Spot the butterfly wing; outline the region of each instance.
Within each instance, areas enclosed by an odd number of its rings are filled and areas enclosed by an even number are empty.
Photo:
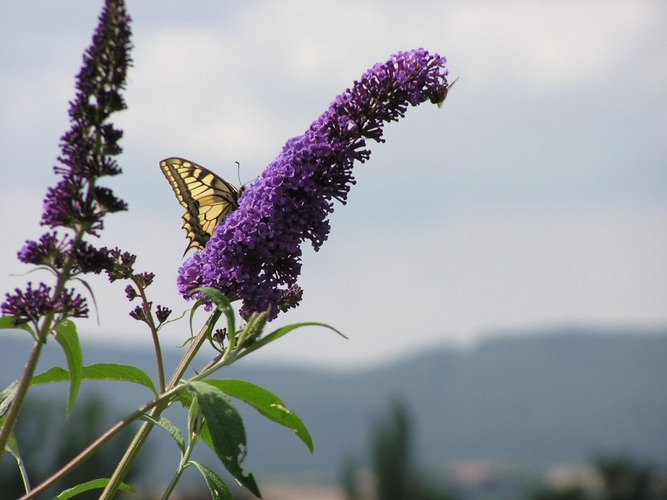
[[[183,227],[186,231],[189,244],[185,253],[192,248],[199,250],[203,249],[214,229],[225,217],[238,208],[238,199],[242,191],[224,180],[209,170],[193,162],[180,158],[168,158],[160,162],[160,167],[170,184],[179,202],[186,209],[183,218]]]

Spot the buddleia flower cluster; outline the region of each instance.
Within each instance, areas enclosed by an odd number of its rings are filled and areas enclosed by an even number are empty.
[[[36,241],[27,241],[17,256],[22,262],[48,268],[59,278],[55,286],[28,283],[26,289],[7,294],[1,308],[3,314],[14,316],[16,324],[29,322],[36,326],[41,318],[51,313],[54,323],[65,317],[85,317],[88,313],[86,299],[64,284],[70,279],[84,273],[98,273],[112,268],[114,260],[106,248],[98,248],[83,240],[88,236],[98,236],[103,227],[103,219],[106,214],[126,210],[128,206],[108,188],[98,185],[98,180],[106,176],[114,176],[122,172],[113,157],[122,152],[118,143],[123,133],[109,122],[110,114],[127,108],[120,92],[125,86],[126,72],[131,63],[129,55],[130,45],[129,19],[122,1],[108,0],[103,10],[91,45],[84,54],[82,67],[76,79],[77,95],[68,108],[72,127],[61,139],[61,152],[54,170],[60,178],[56,186],[48,189],[44,202],[41,224],[52,229]]]
[[[404,116],[408,107],[428,101],[441,104],[448,88],[444,57],[418,49],[395,54],[387,62],[375,65],[348,89],[336,98],[329,107],[309,128],[303,135],[288,140],[280,154],[265,170],[259,179],[249,187],[239,201],[239,208],[219,225],[203,250],[193,255],[179,270],[177,281],[180,292],[188,298],[196,287],[215,287],[229,298],[242,300],[241,314],[247,316],[254,312],[270,311],[270,317],[275,318],[278,312],[297,305],[302,293],[296,282],[301,270],[302,243],[308,240],[316,252],[328,237],[330,227],[328,218],[334,208],[334,199],[345,205],[350,188],[356,182],[351,171],[355,164],[364,162],[371,156],[366,141],[383,142],[383,126]]]

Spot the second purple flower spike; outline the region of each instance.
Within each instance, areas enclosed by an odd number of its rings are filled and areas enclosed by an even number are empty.
[[[301,291],[296,284],[301,268],[302,242],[309,240],[316,251],[328,237],[330,228],[328,217],[334,207],[334,198],[344,204],[350,188],[355,182],[352,169],[356,161],[363,163],[370,155],[366,140],[383,141],[383,125],[404,116],[409,104],[415,106],[427,101],[440,104],[448,90],[446,58],[422,49],[397,53],[384,63],[375,65],[348,89],[337,97],[330,106],[309,128],[303,135],[288,140],[280,154],[265,170],[259,179],[247,189],[239,201],[239,207],[218,225],[204,249],[187,260],[179,270],[177,281],[180,292],[187,297],[196,287],[213,287],[219,289],[231,300],[240,299],[243,303],[241,312],[244,316],[269,309],[272,320],[282,310],[295,306],[300,301]]]

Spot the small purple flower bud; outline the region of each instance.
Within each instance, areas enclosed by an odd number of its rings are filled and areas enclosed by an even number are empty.
[[[131,301],[138,297],[138,294],[135,288],[131,285],[127,285],[124,290],[127,297],[129,301]]]
[[[109,254],[113,260],[113,264],[107,271],[107,273],[110,283],[120,279],[129,279],[133,273],[133,266],[136,260],[136,256],[128,252],[124,252],[117,248],[113,248],[115,249],[109,250]]]
[[[137,273],[136,278],[140,284],[144,289],[151,285],[153,281],[155,275],[151,272],[145,272],[141,273]]]
[[[129,314],[133,319],[146,322],[147,321],[146,314],[142,305],[137,305]],[[149,308],[151,304],[152,303],[149,303]]]
[[[171,314],[172,310],[166,307],[160,306],[162,305],[157,305],[156,310],[156,316],[160,324],[165,322]]]

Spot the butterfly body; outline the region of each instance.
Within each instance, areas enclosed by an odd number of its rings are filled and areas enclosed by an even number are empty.
[[[160,161],[160,168],[170,184],[179,202],[185,209],[182,226],[186,231],[189,242],[185,254],[192,248],[202,250],[210,237],[215,227],[227,216],[238,208],[238,201],[244,189],[235,187],[209,170],[198,164],[181,158],[173,157]]]

